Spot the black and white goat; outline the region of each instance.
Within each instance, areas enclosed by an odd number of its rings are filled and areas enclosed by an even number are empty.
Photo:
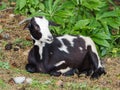
[[[47,73],[53,75],[58,76],[62,74],[63,75],[69,75],[74,74],[74,73],[76,70],[80,72],[76,74],[82,74],[80,73],[85,72],[88,74],[86,75],[91,75],[92,78],[97,78],[103,74],[105,74],[106,73],[103,66],[102,67],[101,61],[99,57],[94,43],[90,37],[80,36],[65,35],[56,37],[51,34],[49,29],[49,25],[51,25],[51,21],[50,23],[45,17],[32,17],[34,18],[23,20],[21,23],[28,21],[28,23],[26,27],[29,29],[31,36],[33,40],[34,44],[33,48],[30,51],[28,57],[28,64],[26,65],[26,69],[27,71],[32,73],[37,72]]]

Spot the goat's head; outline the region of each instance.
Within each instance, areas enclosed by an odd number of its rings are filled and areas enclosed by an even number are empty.
[[[35,17],[28,19],[24,20],[21,22],[19,23],[21,24],[27,21],[28,21],[28,24],[24,27],[26,28],[27,27],[29,29],[32,39],[37,40],[41,41],[39,42],[48,43],[52,43],[53,39],[53,37],[51,33],[50,34],[49,25],[53,24],[52,25],[56,25],[58,24],[54,24],[52,23],[54,22],[50,22],[44,17]]]

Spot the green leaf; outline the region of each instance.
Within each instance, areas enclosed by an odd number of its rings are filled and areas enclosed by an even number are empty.
[[[107,18],[106,22],[107,20],[107,24],[116,29],[119,29],[120,25],[120,17],[118,18]]]
[[[92,9],[96,10],[100,10],[100,8],[104,6],[104,3],[100,0],[82,0],[82,5],[86,7],[91,10],[94,10]]]
[[[111,39],[110,36],[102,32],[99,32],[93,35],[94,38],[105,39]]]
[[[20,10],[26,5],[26,0],[19,0],[19,4]]]
[[[92,38],[95,42],[96,44],[106,47],[110,47],[110,45],[107,40],[103,39],[96,38],[92,37]]]
[[[33,13],[35,12],[35,9],[34,8],[30,8],[30,12]]]
[[[6,8],[6,3],[2,2],[2,5],[0,6],[0,10],[2,10]]]
[[[90,23],[90,20],[88,19],[84,19],[86,20],[81,20],[77,21],[74,27],[72,28],[75,30],[81,29],[85,27],[86,25]]]
[[[41,10],[45,10],[45,8],[44,4],[40,3],[39,6],[39,7]]]
[[[101,15],[102,14],[97,14],[96,17],[98,19],[100,19],[108,17],[116,17],[120,16],[119,14],[120,10],[118,11],[119,10],[116,10],[112,11],[105,12]]]

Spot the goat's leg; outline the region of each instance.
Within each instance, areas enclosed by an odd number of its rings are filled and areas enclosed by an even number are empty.
[[[101,64],[98,60],[98,58],[96,54],[92,52],[91,47],[89,45],[88,47],[87,50],[88,48],[89,59],[92,63],[93,67],[93,75],[92,73],[91,78],[99,78],[102,74],[106,74],[105,69],[104,71],[104,67],[102,67],[102,64],[100,68],[99,66],[99,62]]]
[[[38,72],[36,65],[32,64],[27,64],[25,67],[28,72],[33,73]]]
[[[64,73],[61,73],[61,72],[57,70],[53,71],[50,72],[50,75],[57,76],[63,75],[64,76],[69,76],[74,75],[75,71],[75,69],[70,69],[70,70]]]

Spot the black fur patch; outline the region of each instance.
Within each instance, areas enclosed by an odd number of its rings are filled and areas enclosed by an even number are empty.
[[[30,31],[30,33],[33,37],[34,39],[39,40],[42,36],[42,34],[40,32],[40,28],[36,23],[34,18],[32,18],[30,22],[28,27]]]

